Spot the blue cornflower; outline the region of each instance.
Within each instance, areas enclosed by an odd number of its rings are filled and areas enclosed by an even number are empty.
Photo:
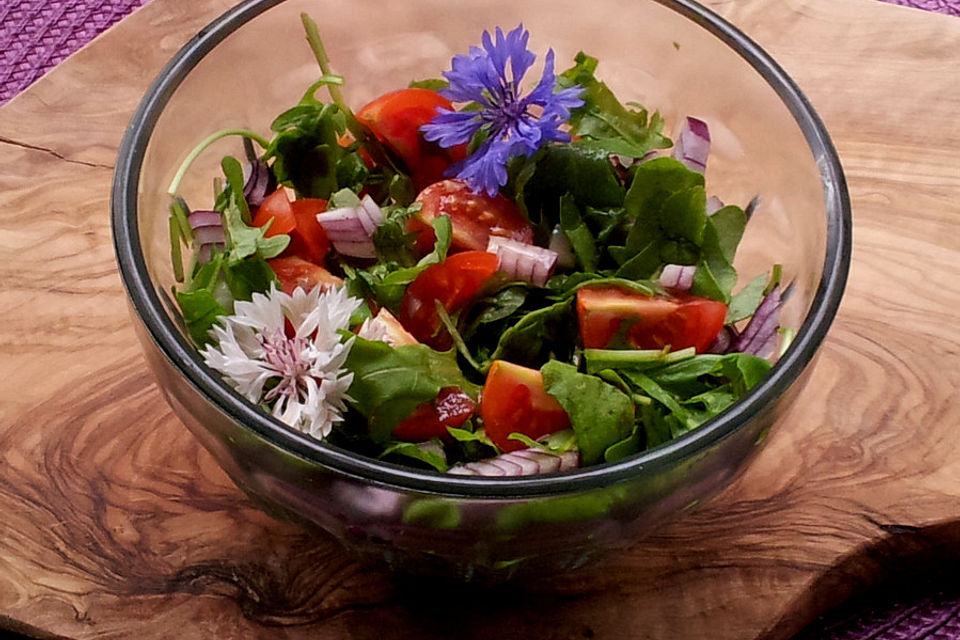
[[[532,154],[548,141],[568,142],[571,136],[559,128],[570,118],[570,110],[584,104],[579,97],[582,90],[578,85],[555,92],[554,53],[552,49],[547,52],[542,77],[536,87],[526,96],[521,96],[520,81],[537,56],[526,48],[529,35],[522,24],[505,35],[498,26],[495,41],[486,30],[482,36],[482,47],[471,47],[469,53],[454,56],[450,70],[443,73],[450,86],[439,92],[453,102],[476,103],[480,108],[456,111],[440,108],[435,119],[421,127],[426,139],[447,148],[469,142],[479,131],[486,135],[486,139],[474,153],[449,168],[446,174],[465,180],[475,192],[485,191],[493,197],[507,181],[506,163],[512,156]],[[510,78],[506,71],[509,62]]]

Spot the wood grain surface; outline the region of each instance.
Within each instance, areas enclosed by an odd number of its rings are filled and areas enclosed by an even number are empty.
[[[855,252],[847,296],[809,385],[796,408],[745,474],[718,498],[605,564],[532,585],[486,590],[413,581],[354,564],[326,535],[275,520],[260,512],[236,489],[168,409],[148,372],[135,341],[113,257],[108,220],[108,196],[114,158],[125,125],[146,85],[181,44],[231,3],[224,0],[154,0],[0,110],[0,450],[0,624],[46,638],[424,638],[457,636],[471,638],[785,638],[833,603],[881,576],[903,555],[934,558],[958,552],[960,510],[960,327],[960,20],[865,0],[739,0],[708,3],[769,50],[805,90],[834,137],[848,177],[855,213]]]

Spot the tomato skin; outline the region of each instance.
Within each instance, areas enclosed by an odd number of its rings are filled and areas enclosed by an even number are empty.
[[[436,116],[438,108],[453,109],[451,102],[434,91],[420,88],[406,88],[384,94],[363,107],[356,114],[357,119],[402,160],[409,171],[415,187],[419,190],[441,179],[451,164],[463,160],[466,156],[466,144],[446,149],[424,139],[419,127],[429,122]]]
[[[470,396],[457,387],[446,387],[441,389],[436,399],[432,402],[424,403],[417,407],[411,415],[394,428],[392,436],[397,439],[418,442],[428,440],[434,437],[449,438],[447,426],[459,428],[475,413],[476,404]]]
[[[326,256],[329,252],[331,244],[324,229],[317,220],[317,214],[326,211],[327,201],[322,199],[302,198],[290,203],[296,224],[296,233],[291,236],[292,252],[298,255],[318,264],[323,264]]]
[[[607,348],[611,340],[620,333],[629,346],[640,349],[658,349],[669,346],[675,351],[693,346],[698,353],[704,353],[716,338],[725,323],[727,308],[724,303],[681,292],[672,293],[669,297],[647,296],[621,286],[582,287],[577,293],[577,310],[581,338],[585,348]],[[623,322],[631,323],[624,328]]]
[[[435,301],[439,301],[450,315],[463,308],[475,298],[483,285],[497,270],[499,260],[496,255],[483,251],[469,251],[448,256],[444,262],[426,267],[408,287],[402,301],[399,316],[400,323],[419,341],[441,351],[452,346],[452,337],[442,327],[442,323],[436,310]]]
[[[264,235],[270,237],[281,234],[288,234],[296,228],[296,220],[289,200],[286,191],[282,186],[267,196],[253,214],[252,225],[258,227],[262,227],[272,220],[274,220]]]
[[[507,438],[511,433],[518,432],[535,439],[570,427],[569,417],[558,402],[544,390],[542,375],[538,370],[528,368],[505,361],[497,360],[492,364],[481,392],[480,413],[487,436],[504,452],[516,451],[527,447],[522,442]]]
[[[491,197],[485,193],[475,194],[466,183],[460,180],[451,179],[434,183],[422,190],[416,199],[421,205],[421,210],[409,219],[407,231],[418,232],[417,244],[420,251],[425,254],[432,249],[436,239],[430,221],[443,214],[450,217],[452,226],[451,248],[455,250],[486,250],[489,237],[494,234],[527,244],[533,243],[533,229],[516,204],[501,194]]]
[[[331,244],[324,230],[317,220],[316,215],[326,210],[327,202],[322,199],[306,198],[289,201],[285,188],[281,187],[266,197],[253,216],[252,225],[261,227],[274,220],[265,233],[266,238],[285,233],[290,235],[290,243],[283,255],[300,257],[320,265],[324,264],[325,258],[329,251]]]
[[[272,268],[278,279],[284,292],[291,295],[298,286],[308,292],[318,285],[326,287],[339,286],[343,283],[342,279],[332,274],[322,267],[297,256],[285,256],[267,260],[268,265]]]

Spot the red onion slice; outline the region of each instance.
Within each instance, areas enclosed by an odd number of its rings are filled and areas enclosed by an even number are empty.
[[[526,244],[498,236],[490,236],[488,241],[487,252],[496,254],[500,261],[499,270],[511,277],[531,283],[537,286],[544,286],[552,274],[558,260],[558,252],[534,245]]]
[[[703,120],[687,116],[677,138],[672,156],[690,169],[699,172],[704,172],[710,149],[711,140],[708,126]]]
[[[194,240],[197,246],[212,244],[224,244],[226,240],[225,232],[222,226],[206,226],[194,229]]]
[[[721,330],[714,341],[707,350],[707,353],[714,354],[725,354],[729,352],[731,347],[737,340],[740,334],[734,326],[730,325],[726,325]]]
[[[561,454],[553,454],[538,448],[532,448],[503,454],[486,460],[455,465],[449,469],[448,473],[459,475],[495,477],[514,477],[535,475],[565,471],[578,468],[580,463],[579,451],[573,450],[567,451]]]
[[[193,230],[204,227],[222,227],[222,214],[216,211],[198,210],[189,214],[188,221]]]
[[[223,224],[222,214],[216,211],[200,210],[189,213],[188,221],[194,233],[193,245],[196,252],[196,259],[198,264],[206,264],[212,258],[212,246],[224,247],[226,239]]]
[[[375,258],[377,254],[372,238],[373,234],[378,226],[383,223],[384,217],[380,208],[367,194],[356,207],[345,207],[329,210],[317,215],[317,219],[337,251],[343,255],[361,258]]]
[[[260,206],[265,198],[275,187],[275,182],[271,171],[267,164],[263,161],[259,159],[243,164],[243,175],[244,181],[243,194],[248,203],[252,207],[256,207]]]
[[[692,286],[696,269],[696,265],[686,265],[668,264],[663,267],[659,280],[660,285],[666,288],[671,288],[685,291],[689,291]]]
[[[711,196],[707,199],[706,208],[706,212],[708,216],[712,215],[721,209],[725,206],[722,200],[716,196]]]
[[[741,335],[734,343],[731,350],[755,355],[765,358],[769,358],[775,353],[780,312],[782,305],[781,289],[778,284],[763,299]]]

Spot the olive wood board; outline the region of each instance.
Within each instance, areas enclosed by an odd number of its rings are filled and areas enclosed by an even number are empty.
[[[0,109],[0,590],[0,625],[40,637],[101,638],[462,638],[786,638],[830,606],[885,575],[902,558],[953,558],[960,547],[960,404],[954,401],[960,378],[960,20],[868,0],[736,0],[708,4],[764,46],[798,82],[822,116],[842,157],[855,212],[853,263],[847,294],[806,390],[751,465],[724,493],[605,563],[519,587],[459,588],[407,579],[354,563],[328,536],[265,516],[236,488],[169,410],[140,355],[115,264],[108,220],[108,196],[118,143],[139,98],[170,55],[229,4],[226,0],[152,0]]]

